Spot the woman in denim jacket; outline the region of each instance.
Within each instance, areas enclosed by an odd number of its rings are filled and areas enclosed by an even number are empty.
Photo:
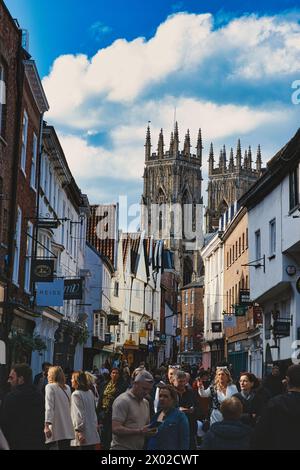
[[[187,418],[184,413],[177,408],[177,394],[173,387],[169,385],[160,388],[159,397],[160,409],[154,416],[149,426],[149,431],[148,436],[150,435],[147,445],[147,450],[189,450],[189,423]]]

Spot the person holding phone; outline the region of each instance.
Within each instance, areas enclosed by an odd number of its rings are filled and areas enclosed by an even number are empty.
[[[196,394],[194,390],[188,388],[186,378],[186,373],[182,371],[177,371],[175,375],[173,386],[177,392],[179,410],[183,412],[187,417],[189,422],[190,432],[190,450],[195,450],[197,446],[196,439],[197,430],[196,415]]]
[[[160,410],[154,416],[149,426],[148,433],[149,438],[146,447],[147,450],[188,450],[190,445],[190,433],[188,420],[184,413],[177,407],[177,392],[171,385],[165,385],[160,388],[159,393]]]

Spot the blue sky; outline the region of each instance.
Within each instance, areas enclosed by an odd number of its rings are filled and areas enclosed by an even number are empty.
[[[252,144],[254,154],[260,142],[265,162],[294,134],[299,125],[299,107],[291,103],[291,83],[300,78],[300,6],[294,1],[216,1],[185,0],[117,1],[88,0],[84,2],[65,0],[5,0],[12,14],[30,34],[30,52],[37,63],[51,107],[47,120],[56,127],[72,170],[82,190],[86,192],[93,203],[115,201],[119,194],[128,194],[130,202],[139,202],[141,193],[144,156],[144,141],[147,122],[151,121],[154,152],[160,128],[165,129],[165,143],[168,147],[175,106],[182,142],[187,128],[191,130],[192,143],[196,145],[197,129],[202,126],[204,143],[204,179],[207,173],[206,163],[210,142],[214,141],[217,159],[221,145],[226,144],[228,150],[240,138],[245,149]],[[204,181],[203,194],[208,182]]]

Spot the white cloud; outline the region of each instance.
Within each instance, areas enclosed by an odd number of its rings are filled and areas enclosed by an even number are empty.
[[[147,121],[151,119],[153,132],[153,151],[156,151],[158,132],[162,126],[165,130],[165,146],[169,146],[169,136],[176,106],[183,146],[184,133],[189,127],[195,142],[198,128],[202,126],[204,142],[215,141],[219,143],[257,132],[263,134],[263,128],[280,128],[280,123],[290,122],[293,109],[288,109],[288,103],[264,104],[263,99],[258,105],[253,104],[253,90],[247,87],[263,85],[266,92],[274,80],[284,80],[298,71],[300,59],[300,26],[294,16],[260,17],[251,15],[231,20],[224,26],[215,29],[212,14],[197,14],[179,13],[171,16],[159,26],[154,36],[148,41],[141,37],[132,40],[118,39],[108,47],[100,49],[91,59],[84,55],[65,55],[56,59],[49,75],[42,81],[51,107],[46,119],[57,126],[71,168],[76,178],[94,178],[97,174],[130,182],[142,177],[144,161],[143,148]],[[92,143],[98,134],[107,134],[110,148]],[[246,89],[242,103],[232,102],[232,97],[238,96],[239,86]]]

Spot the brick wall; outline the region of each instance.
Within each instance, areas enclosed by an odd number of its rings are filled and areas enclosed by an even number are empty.
[[[3,109],[2,113],[5,117],[3,121],[3,126],[0,138],[0,176],[1,180],[0,209],[0,277],[4,276],[5,258],[8,252],[9,230],[9,225],[12,215],[12,210],[11,203],[13,162],[15,157],[16,147],[16,141],[15,136],[18,119],[17,101],[18,97],[17,77],[18,67],[18,54],[21,38],[21,34],[6,8],[2,0],[0,0],[0,62],[4,68],[6,91],[6,104]]]

